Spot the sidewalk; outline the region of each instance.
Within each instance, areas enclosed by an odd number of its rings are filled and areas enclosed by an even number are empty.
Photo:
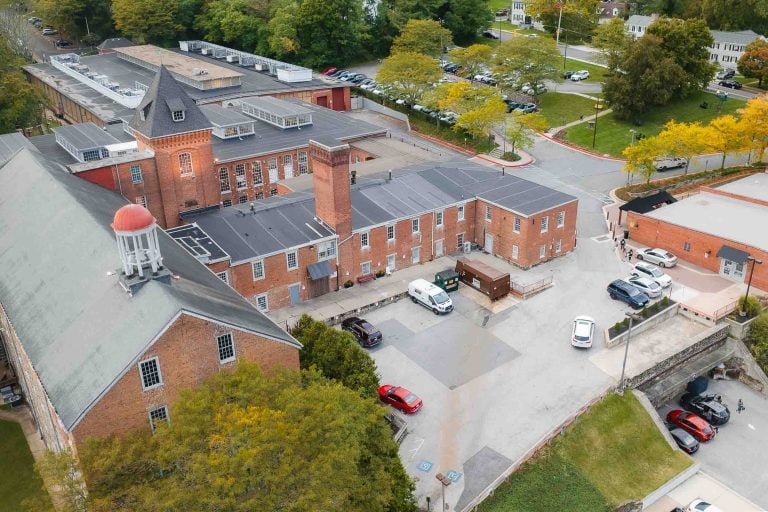
[[[725,511],[744,512],[759,512],[764,510],[712,477],[703,472],[699,472],[694,475],[673,489],[645,510],[647,512],[669,512],[672,508],[686,506],[695,499],[699,498],[703,499]]]

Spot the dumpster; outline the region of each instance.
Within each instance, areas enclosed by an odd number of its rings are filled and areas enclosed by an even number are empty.
[[[455,270],[451,269],[446,269],[446,270],[436,273],[435,276],[434,284],[441,288],[446,292],[450,292],[458,290],[459,284],[459,275]]]
[[[509,274],[500,271],[480,261],[462,257],[458,259],[456,266],[456,271],[459,275],[460,280],[487,295],[493,300],[496,300],[507,295],[510,290],[510,278]]]

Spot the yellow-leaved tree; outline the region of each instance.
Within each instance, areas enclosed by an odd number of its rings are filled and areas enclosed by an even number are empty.
[[[687,174],[690,163],[690,159],[695,156],[706,152],[709,148],[707,141],[707,128],[698,123],[680,123],[673,120],[668,122],[657,136],[660,140],[660,144],[664,149],[664,156],[686,158],[687,161],[685,167],[684,174]]]
[[[628,173],[628,177],[634,174],[639,175],[644,179],[646,184],[650,183],[651,178],[657,169],[655,161],[659,158],[665,155],[666,148],[665,148],[662,140],[657,136],[645,138],[630,146],[624,149],[622,153],[628,160],[623,169]]]
[[[439,80],[443,73],[437,61],[421,53],[409,52],[393,54],[384,60],[376,75],[376,80],[395,92],[411,105],[416,104],[423,94],[430,88],[431,84]]]
[[[751,147],[751,141],[745,130],[745,124],[735,116],[728,114],[716,118],[710,121],[706,128],[706,139],[708,147],[715,152],[722,153],[721,165],[720,169],[724,169],[726,156],[730,152],[739,151],[747,149]]]
[[[757,161],[762,161],[768,139],[768,95],[764,94],[748,101],[745,107],[739,111],[741,124],[746,137],[750,140],[750,160],[751,162],[752,152],[755,152]]]
[[[501,124],[505,117],[506,106],[495,88],[484,86],[476,86],[466,82],[459,82],[444,85],[435,89],[436,102],[440,109],[454,112],[459,115],[453,128],[455,130],[463,130],[474,137],[482,137],[489,134],[493,126]]]

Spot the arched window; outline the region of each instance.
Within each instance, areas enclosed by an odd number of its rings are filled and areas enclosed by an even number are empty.
[[[178,159],[179,157],[180,175],[183,176],[188,176],[193,174],[193,171],[191,155],[190,153],[180,153]]]

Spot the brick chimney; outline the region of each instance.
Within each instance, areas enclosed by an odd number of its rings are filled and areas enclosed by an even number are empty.
[[[315,196],[315,212],[317,217],[334,229],[341,240],[346,239],[352,233],[352,220],[349,165],[350,151],[349,145],[331,137],[319,137],[309,141],[309,148]]]

